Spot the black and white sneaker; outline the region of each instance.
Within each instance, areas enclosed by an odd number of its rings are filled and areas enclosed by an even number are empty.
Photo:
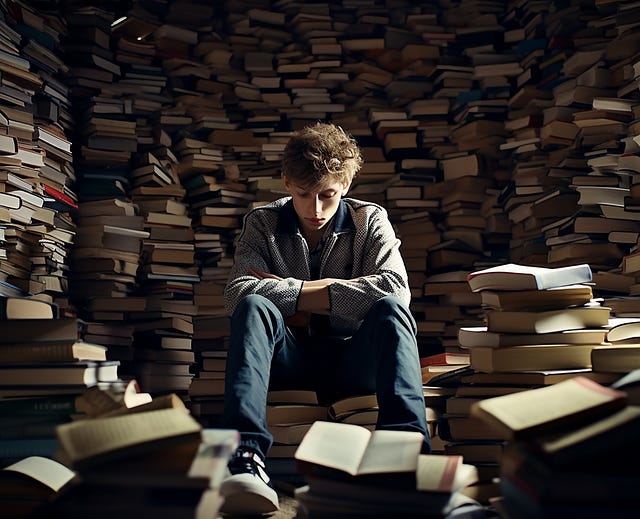
[[[236,515],[261,515],[274,513],[280,508],[276,491],[272,488],[270,479],[265,470],[265,465],[259,454],[252,451],[239,448],[229,462],[228,467],[228,474],[221,484],[220,493],[224,500],[220,510],[221,514]]]

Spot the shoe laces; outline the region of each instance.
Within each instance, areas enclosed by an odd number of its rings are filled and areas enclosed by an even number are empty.
[[[238,449],[228,464],[228,469],[232,475],[241,474],[251,474],[258,477],[267,485],[271,486],[270,479],[265,470],[265,465],[260,455],[252,451]]]

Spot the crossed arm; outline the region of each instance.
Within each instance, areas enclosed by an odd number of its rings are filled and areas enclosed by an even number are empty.
[[[356,282],[359,278],[353,280],[349,280],[333,278],[324,278],[319,280],[304,281],[297,304],[297,312],[292,316],[287,319],[287,323],[292,326],[299,326],[307,323],[311,313],[324,314],[328,314],[330,306],[328,287],[332,284],[337,282],[344,283]],[[269,279],[282,280],[279,276],[250,267],[248,270],[250,274],[260,279]],[[366,277],[375,277],[373,276],[363,276]]]

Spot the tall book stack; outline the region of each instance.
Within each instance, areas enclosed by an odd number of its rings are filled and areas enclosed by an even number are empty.
[[[97,8],[72,8],[66,15],[68,29],[75,37],[65,39],[64,48],[69,69],[67,80],[76,105],[73,115],[79,125],[74,136],[76,144],[72,149],[76,166],[79,204],[77,221],[78,233],[71,259],[73,278],[70,295],[93,338],[110,347],[109,357],[123,362],[123,372],[131,372],[130,364],[133,359],[132,327],[125,327],[118,333],[112,333],[113,323],[122,321],[128,311],[140,305],[139,301],[129,301],[124,305],[126,296],[132,295],[137,283],[136,279],[142,240],[147,235],[143,228],[143,219],[126,195],[130,186],[127,171],[129,160],[136,146],[135,121],[131,120],[131,102],[116,94],[113,86],[122,73],[120,66],[115,63],[110,46],[112,14]]]
[[[80,202],[77,221],[77,235],[71,258],[72,272],[72,282],[70,294],[79,311],[79,315],[88,323],[101,323],[112,324],[124,320],[130,312],[144,308],[144,301],[133,297],[137,284],[137,276],[143,239],[149,235],[143,228],[143,217],[137,214],[137,207],[129,201],[116,198]],[[121,338],[115,342],[109,339],[110,332],[96,333],[96,340],[103,336],[103,343],[110,346],[110,358],[119,360],[126,364],[125,370],[129,372],[128,367],[133,359],[132,329],[128,335],[119,332],[112,335]]]
[[[2,10],[2,99],[0,107],[3,136],[2,169],[1,180],[4,194],[1,204],[5,247],[0,262],[2,277],[26,293],[37,293],[51,301],[55,300],[65,312],[73,313],[68,304],[67,254],[73,234],[71,215],[75,206],[72,189],[73,171],[70,165],[69,143],[64,133],[69,100],[58,80],[65,66],[55,55],[64,23],[54,16],[46,17],[36,14],[25,5],[13,12]],[[51,54],[52,60],[42,57]]]
[[[446,412],[441,423],[440,434],[450,441],[449,452],[462,452],[466,449],[473,450],[475,458],[487,468],[487,476],[498,468],[499,444],[507,438],[496,435],[496,431],[482,425],[470,412],[472,404],[493,396],[523,392],[535,387],[546,386],[581,374],[607,384],[615,380],[610,374],[594,373],[591,369],[591,351],[605,343],[610,314],[609,308],[594,304],[591,282],[592,272],[587,264],[555,268],[535,267],[517,264],[506,264],[470,273],[467,278],[470,288],[481,296],[485,322],[483,326],[461,327],[458,336],[459,346],[470,353],[470,365],[474,372],[462,376],[456,393],[446,401]],[[483,451],[486,458],[480,458]]]
[[[270,390],[267,396],[267,428],[273,437],[273,444],[267,453],[265,464],[270,475],[277,480],[279,485],[288,485],[290,489],[300,486],[305,482],[297,470],[294,455],[302,440],[316,420],[329,420],[328,406],[315,391],[300,389]]]

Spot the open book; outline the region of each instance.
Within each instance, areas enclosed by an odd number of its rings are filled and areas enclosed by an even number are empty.
[[[201,426],[185,409],[175,408],[168,408],[143,412],[130,413],[118,416],[80,420],[58,426],[56,433],[60,449],[58,458],[70,467],[80,471],[109,461],[147,453],[173,446],[184,446],[193,456],[201,440]]]
[[[482,400],[472,405],[471,415],[479,418],[509,439],[516,438],[530,438],[540,434],[560,432],[569,428],[574,428],[612,413],[624,407],[627,402],[626,393],[599,384],[583,376],[578,376],[548,386]]]
[[[418,458],[422,448],[424,437],[422,433],[406,431],[376,430],[372,431],[357,425],[324,421],[316,421],[308,431],[295,453],[295,459],[299,461],[335,469],[354,476],[370,474],[416,472],[418,465]]]
[[[0,472],[0,517],[34,517],[39,516],[38,509],[43,506],[60,493],[73,486],[77,481],[75,472],[64,465],[47,457],[37,456],[29,456],[3,468]]]

